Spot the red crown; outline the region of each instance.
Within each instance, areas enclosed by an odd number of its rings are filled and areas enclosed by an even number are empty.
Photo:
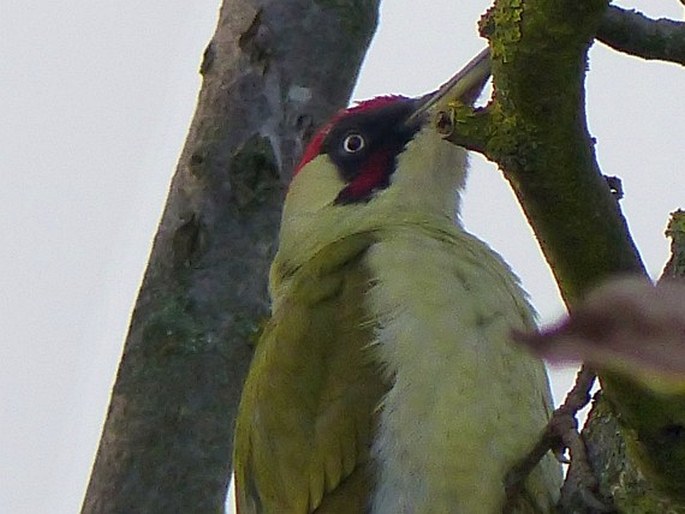
[[[384,95],[361,101],[350,107],[338,111],[314,136],[306,148],[300,161],[293,174],[294,176],[309,162],[321,153],[321,147],[326,137],[333,126],[340,120],[348,115],[376,109],[388,106],[396,102],[405,100],[408,98],[400,95]]]

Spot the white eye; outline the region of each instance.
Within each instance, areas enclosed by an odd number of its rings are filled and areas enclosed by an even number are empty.
[[[364,148],[366,143],[364,138],[361,134],[357,133],[349,133],[344,139],[342,143],[343,150],[348,154],[352,154],[356,153],[360,151]]]

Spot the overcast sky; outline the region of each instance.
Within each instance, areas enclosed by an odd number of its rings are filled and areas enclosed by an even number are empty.
[[[218,0],[117,0],[72,0],[67,2],[4,0],[0,12],[0,173],[0,237],[0,303],[0,513],[75,513],[79,508],[99,434],[131,310],[172,173],[193,112],[198,86],[200,56],[215,27]],[[623,177],[626,198],[621,202],[650,273],[657,275],[668,256],[668,244],[662,235],[669,212],[685,205],[683,166],[685,159],[685,70],[675,65],[642,61],[616,53],[598,44],[592,51],[588,86],[589,122],[604,173]],[[489,0],[437,1],[396,0],[384,2],[380,29],[368,55],[354,98],[360,99],[384,93],[420,94],[435,88],[485,45],[474,26]],[[562,310],[555,285],[513,198],[497,169],[475,156],[465,202],[466,227],[500,251],[519,274],[544,320],[554,319]],[[682,19],[682,8],[676,0],[623,1],[652,15]],[[563,396],[570,371],[553,373],[556,393]]]

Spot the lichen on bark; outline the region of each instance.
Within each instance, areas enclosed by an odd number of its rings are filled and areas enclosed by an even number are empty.
[[[158,512],[222,512],[231,473],[233,425],[243,380],[251,358],[255,335],[268,312],[267,271],[275,250],[283,195],[294,165],[313,130],[347,102],[377,22],[379,0],[347,2],[225,0],[222,5],[215,34],[205,50],[200,68],[203,80],[196,110],[173,180],[130,325],[101,440],[82,509],[83,513]]]
[[[617,202],[602,176],[586,124],[584,86],[588,52],[608,6],[608,0],[560,1],[546,0],[497,0],[480,22],[481,34],[488,38],[492,54],[494,92],[490,103],[483,109],[456,108],[454,113],[457,129],[450,137],[451,141],[481,152],[499,165],[519,200],[558,283],[562,296],[570,308],[593,288],[613,275],[623,273],[646,273]],[[611,406],[610,422],[620,424],[621,430],[614,433],[618,447],[628,448],[636,467],[650,478],[650,485],[673,496],[681,493],[685,469],[682,397],[670,397],[667,402],[653,397],[638,384],[619,376],[599,370],[606,404]],[[584,433],[590,446],[595,433],[589,430]]]

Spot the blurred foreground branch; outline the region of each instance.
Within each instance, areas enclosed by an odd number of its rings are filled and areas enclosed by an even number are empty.
[[[490,42],[494,87],[494,96],[485,108],[476,110],[463,106],[455,106],[456,129],[449,140],[480,152],[499,165],[518,198],[557,281],[562,295],[572,312],[593,289],[616,274],[647,275],[617,202],[602,176],[594,153],[594,142],[588,133],[585,110],[584,85],[588,51],[607,13],[608,0],[586,0],[574,2],[546,2],[542,0],[497,0],[481,21],[481,32]],[[630,449],[637,469],[650,477],[650,483],[666,494],[680,496],[685,480],[685,412],[681,395],[659,398],[649,387],[622,371],[597,369],[612,422],[618,421],[622,428],[598,443],[607,448],[619,446]],[[581,512],[588,502],[562,504],[563,512]],[[591,468],[597,475],[605,470],[594,466],[592,450],[589,455]],[[591,431],[584,435],[590,448],[596,448]]]

